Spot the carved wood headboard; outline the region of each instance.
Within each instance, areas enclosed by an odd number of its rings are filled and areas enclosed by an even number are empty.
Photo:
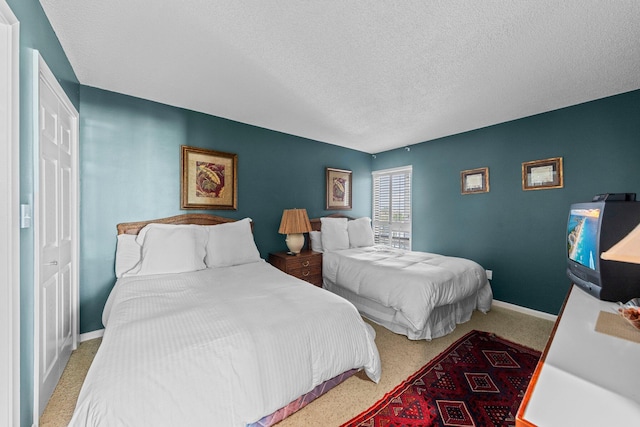
[[[117,234],[128,234],[137,235],[142,228],[150,223],[173,224],[186,224],[209,225],[215,225],[224,223],[235,222],[235,219],[227,218],[206,214],[183,214],[170,217],[144,221],[117,224]],[[251,222],[252,227],[253,229],[253,222]]]

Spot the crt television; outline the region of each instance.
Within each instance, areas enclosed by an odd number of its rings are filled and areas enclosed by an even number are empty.
[[[567,225],[567,274],[571,281],[601,300],[625,302],[640,295],[640,265],[600,259],[600,254],[610,248],[635,228],[640,222],[640,201],[601,200],[584,203],[571,204]]]

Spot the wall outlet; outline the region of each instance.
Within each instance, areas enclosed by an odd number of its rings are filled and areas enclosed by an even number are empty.
[[[492,280],[492,272],[493,274],[492,270],[486,270],[487,279],[490,280]]]

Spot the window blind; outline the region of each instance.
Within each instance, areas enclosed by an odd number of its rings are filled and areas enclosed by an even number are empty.
[[[383,244],[398,248],[411,250],[411,186],[412,166],[376,171],[372,172],[373,180],[373,193],[372,224],[374,232],[374,239],[376,244]]]

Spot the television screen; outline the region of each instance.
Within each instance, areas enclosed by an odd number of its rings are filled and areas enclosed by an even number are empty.
[[[572,260],[581,264],[593,270],[597,270],[598,255],[598,235],[601,210],[598,208],[591,208],[589,209],[571,209],[569,218],[567,234],[568,256]]]

